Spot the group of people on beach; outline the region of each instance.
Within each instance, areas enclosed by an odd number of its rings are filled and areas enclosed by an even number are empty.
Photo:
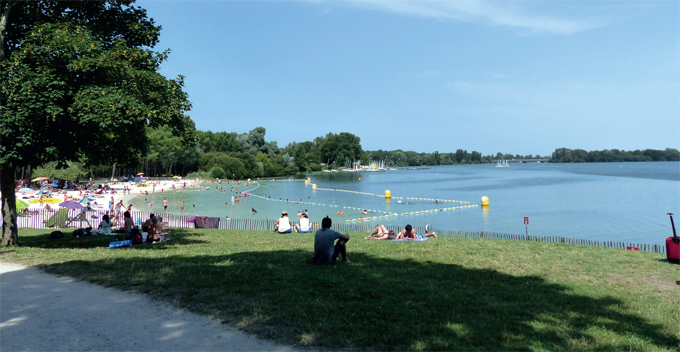
[[[347,256],[346,243],[350,240],[349,236],[330,229],[332,225],[332,220],[327,216],[321,221],[321,229],[316,231],[314,242],[314,255],[312,260],[314,264],[320,265],[337,263],[341,255],[342,257],[341,263],[351,263]],[[426,233],[422,235],[417,233],[410,224],[407,224],[403,230],[398,234],[391,230],[388,231],[384,225],[379,225],[366,239],[386,240],[390,239],[399,240],[422,240],[429,237],[437,238],[436,232],[429,232],[429,224],[425,228]]]
[[[432,237],[437,238],[436,232],[429,232],[429,225],[425,225],[425,234],[418,234],[409,223],[398,234],[392,230],[388,230],[384,225],[380,225],[375,229],[371,232],[369,236],[363,239],[370,240],[423,240],[426,238]]]
[[[330,264],[338,262],[338,258],[342,256],[341,262],[346,263],[352,263],[347,257],[346,243],[350,240],[349,235],[343,234],[331,229],[332,221],[327,215],[321,222],[321,229],[317,230],[315,234],[313,264]],[[364,239],[381,240],[424,240],[430,237],[438,238],[435,232],[429,232],[429,225],[425,226],[425,234],[419,234],[409,223],[398,233],[387,229],[384,225],[380,225],[375,229]],[[307,211],[298,213],[300,217],[299,222],[293,226],[288,216],[287,211],[282,211],[281,216],[275,223],[273,232],[281,234],[291,233],[294,231],[298,233],[307,233],[311,232],[312,224],[309,220]]]
[[[310,233],[313,225],[310,221],[308,216],[307,209],[303,212],[298,211],[299,218],[298,223],[293,226],[291,220],[289,219],[287,211],[283,211],[281,216],[275,223],[273,232],[281,234],[290,233],[294,231],[297,233]]]

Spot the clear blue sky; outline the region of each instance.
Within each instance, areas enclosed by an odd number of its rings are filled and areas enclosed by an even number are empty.
[[[314,1],[138,1],[163,28],[157,50],[171,49],[170,60],[162,65],[162,73],[169,77],[184,75],[193,110],[189,113],[199,129],[243,133],[261,125],[267,129],[266,141],[277,141],[280,147],[332,133],[349,132],[360,137],[364,150],[401,150],[452,152],[460,148],[490,154],[500,153],[550,155],[556,148],[613,149],[680,148],[680,1],[586,1],[378,0]]]

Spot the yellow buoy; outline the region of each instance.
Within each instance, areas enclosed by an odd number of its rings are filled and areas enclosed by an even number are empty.
[[[489,200],[487,196],[483,196],[481,199],[481,205],[484,206],[489,206]]]
[[[317,189],[317,185],[316,184],[312,184],[312,187],[315,191]]]
[[[385,197],[386,199],[390,199],[391,197],[391,191],[389,190],[385,190]]]

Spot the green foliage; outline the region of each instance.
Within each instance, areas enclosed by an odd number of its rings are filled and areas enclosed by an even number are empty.
[[[202,152],[206,153],[219,152],[241,152],[242,148],[237,138],[238,135],[234,132],[230,133],[222,132],[213,133],[212,131],[196,131],[198,145]]]
[[[343,165],[349,161],[350,162],[360,159],[362,151],[359,137],[347,132],[343,132],[339,134],[328,133],[319,147],[319,153],[322,161],[332,165],[333,163]]]
[[[595,162],[624,162],[647,161],[680,161],[680,152],[676,149],[668,148],[664,150],[657,150],[647,149],[642,151],[638,150],[632,151],[622,151],[617,149],[598,151],[592,151],[588,152],[582,149],[557,148],[553,153],[549,162],[558,163],[572,163]]]
[[[225,153],[207,153],[200,155],[197,162],[200,169],[211,170],[216,166],[222,169],[223,172],[227,178],[243,178],[248,176],[246,168],[242,160]]]
[[[11,190],[14,186],[14,170],[21,167],[42,165],[54,161],[64,166],[67,160],[77,160],[88,166],[108,164],[136,165],[146,153],[148,145],[147,127],[157,129],[164,126],[185,145],[192,145],[194,124],[185,113],[192,108],[184,89],[183,76],[168,80],[158,72],[161,63],[168,58],[167,52],[159,53],[151,50],[158,40],[160,30],[141,8],[131,6],[132,0],[106,1],[44,1],[0,1],[0,23],[6,24],[6,30],[0,31],[0,69],[2,81],[0,120],[0,173],[3,202],[3,245],[17,243],[15,196]],[[164,160],[170,166],[175,160]]]
[[[154,169],[160,166],[163,174],[169,174],[173,173],[173,167],[188,165],[194,165],[200,153],[196,147],[187,147],[183,145],[181,138],[173,134],[169,128],[165,127],[161,127],[154,130],[150,129],[147,133],[149,137],[149,151],[146,158],[146,163]]]
[[[77,163],[70,161],[66,161],[67,167],[63,168],[59,168],[57,161],[51,162],[38,167],[33,170],[32,178],[43,177],[48,177],[50,180],[55,179],[74,181],[86,175],[87,174],[81,165]]]
[[[136,162],[147,149],[146,125],[156,128],[164,125],[182,141],[190,141],[193,124],[184,113],[191,107],[183,90],[183,78],[168,80],[156,71],[167,55],[132,46],[122,39],[112,38],[108,44],[94,37],[87,27],[71,22],[36,24],[28,30],[19,48],[11,53],[2,63],[3,72],[7,73],[2,92],[5,104],[1,110],[0,129],[3,141],[0,151],[0,163],[18,166],[55,161],[61,162],[71,159],[82,159],[88,164],[114,163],[131,164]]]
[[[212,177],[215,178],[224,179],[226,174],[224,170],[220,167],[218,166],[214,166],[211,170]]]

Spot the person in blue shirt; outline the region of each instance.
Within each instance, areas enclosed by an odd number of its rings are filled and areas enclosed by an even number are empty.
[[[336,262],[341,253],[343,258],[342,263],[351,263],[351,261],[347,258],[346,245],[350,238],[348,235],[342,234],[330,229],[332,225],[332,220],[327,216],[321,221],[321,229],[316,231],[314,243],[314,253],[313,262],[318,265],[331,264]]]

